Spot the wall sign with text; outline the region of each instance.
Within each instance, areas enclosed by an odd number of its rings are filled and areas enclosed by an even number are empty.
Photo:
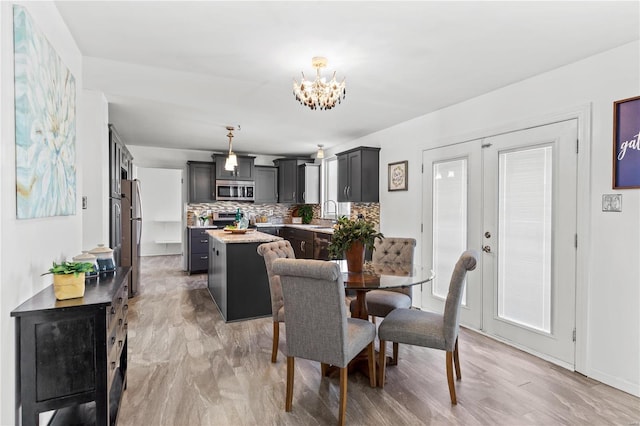
[[[613,189],[640,188],[640,96],[614,102],[613,148]]]

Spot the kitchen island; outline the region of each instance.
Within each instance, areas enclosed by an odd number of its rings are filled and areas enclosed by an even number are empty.
[[[223,318],[227,322],[269,316],[271,315],[271,304],[269,286],[264,260],[257,252],[257,247],[263,243],[281,240],[282,238],[261,232],[250,230],[243,234],[235,234],[222,230],[206,230],[209,237],[209,256],[208,289]]]

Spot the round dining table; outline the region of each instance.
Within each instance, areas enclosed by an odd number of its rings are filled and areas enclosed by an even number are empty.
[[[420,264],[394,263],[377,263],[365,262],[362,272],[351,272],[347,270],[347,265],[345,260],[338,260],[342,273],[345,290],[355,291],[356,295],[356,304],[355,309],[352,313],[352,317],[364,319],[368,320],[368,313],[366,303],[366,293],[371,290],[378,290],[404,288],[431,282],[435,276],[433,270],[425,270]]]

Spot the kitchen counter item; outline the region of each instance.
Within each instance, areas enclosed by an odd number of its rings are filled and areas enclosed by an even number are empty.
[[[99,268],[99,272],[111,271],[115,269],[115,262],[113,254],[113,249],[104,246],[104,244],[98,244],[98,246],[88,252],[96,257]]]
[[[259,243],[277,241],[282,239],[282,238],[272,235],[256,231],[243,234],[234,234],[226,232],[223,230],[207,230],[206,232],[214,239],[222,243],[228,244],[243,243]]]
[[[90,271],[85,273],[85,278],[97,277],[99,269],[100,269],[99,265],[97,261],[97,257],[87,251],[83,251],[81,254],[74,256],[72,260],[75,262],[86,263],[90,263],[94,265],[94,271]]]

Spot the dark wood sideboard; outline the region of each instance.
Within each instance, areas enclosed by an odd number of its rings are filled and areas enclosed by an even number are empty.
[[[126,386],[127,370],[127,346],[128,266],[86,281],[85,297],[60,301],[56,299],[51,285],[29,299],[10,313],[16,320],[16,361],[17,399],[22,408],[21,416],[22,426],[38,425],[39,413],[56,410],[49,424],[92,424],[105,426],[116,424],[120,402]]]

